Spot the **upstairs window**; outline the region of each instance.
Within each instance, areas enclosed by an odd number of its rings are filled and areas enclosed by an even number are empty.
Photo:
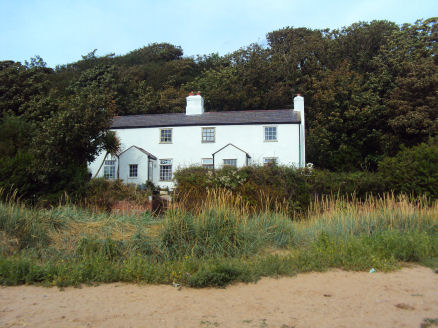
[[[115,169],[116,161],[114,160],[106,160],[104,163],[104,178],[109,179],[115,179]]]
[[[168,128],[162,128],[164,129],[160,129],[160,143],[172,143],[172,129]]]
[[[206,169],[213,169],[214,167],[213,163],[213,159],[211,158],[203,158],[202,161],[202,167]]]
[[[161,159],[160,162],[160,181],[171,181],[172,179],[172,160],[170,159]]]
[[[238,167],[237,166],[237,159],[224,159],[223,161],[223,165],[226,166]]]
[[[266,126],[268,127],[264,127],[264,140],[267,141],[277,141],[277,127],[272,127]]]
[[[204,143],[215,142],[215,128],[213,127],[209,127],[207,128],[202,128],[202,142]]]
[[[129,167],[129,177],[132,178],[136,178],[138,175],[138,164],[130,164]]]

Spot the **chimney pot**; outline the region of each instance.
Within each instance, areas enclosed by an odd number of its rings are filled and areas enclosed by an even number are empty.
[[[193,96],[194,94],[194,92],[192,90],[189,94],[189,96]]]
[[[201,95],[201,91],[199,91],[198,90],[197,95]]]

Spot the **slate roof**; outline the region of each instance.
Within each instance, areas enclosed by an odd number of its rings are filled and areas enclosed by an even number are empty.
[[[113,129],[139,128],[146,127],[161,127],[184,126],[198,126],[221,125],[265,124],[296,124],[301,122],[300,113],[289,109],[281,109],[279,110],[263,110],[241,111],[207,112],[200,115],[187,115],[183,113],[157,114],[132,115],[126,116],[116,116],[113,121],[111,127]]]

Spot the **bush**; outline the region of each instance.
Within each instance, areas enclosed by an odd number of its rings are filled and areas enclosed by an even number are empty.
[[[237,281],[240,275],[242,275],[243,271],[242,269],[230,263],[219,263],[218,265],[214,265],[209,267],[207,266],[203,268],[190,277],[188,283],[190,287],[224,287],[233,281]]]
[[[122,200],[133,201],[139,204],[143,204],[148,201],[148,196],[156,194],[157,188],[150,182],[141,186],[124,184],[122,180],[117,180],[113,181],[102,178],[96,178],[91,180],[87,183],[84,199],[83,197],[82,202],[87,207],[94,210],[96,209],[110,211],[115,202]]]
[[[434,199],[438,198],[438,136],[434,139],[430,139],[428,143],[423,143],[417,146],[410,148],[404,148],[394,157],[386,158],[380,162],[378,170],[382,175],[388,187],[397,193],[402,193],[413,194],[416,196],[425,195]]]
[[[310,189],[313,195],[333,195],[337,194],[342,195],[354,195],[360,199],[364,199],[371,194],[376,195],[381,195],[387,191],[387,188],[380,174],[373,172],[332,172],[325,170],[313,170],[312,175],[309,176],[308,182],[310,185]]]
[[[197,167],[182,169],[176,172],[175,177],[177,183],[176,196],[177,200],[183,203],[186,209],[191,210],[201,207],[207,196],[207,189],[225,188],[242,197],[243,201],[247,202],[254,212],[265,211],[276,211],[280,210],[289,214],[305,212],[317,196],[324,195],[346,195],[350,196],[354,194],[356,198],[365,199],[369,194],[382,195],[387,189],[379,174],[371,172],[360,172],[342,173],[313,169],[297,169],[293,167],[270,165],[268,166],[249,166],[238,169],[227,167],[213,171]]]

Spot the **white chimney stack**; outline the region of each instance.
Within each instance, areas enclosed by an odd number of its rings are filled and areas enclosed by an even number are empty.
[[[305,157],[305,123],[304,102],[304,98],[298,93],[296,97],[294,99],[294,111],[296,111],[300,112],[300,117],[301,121],[299,129],[300,129],[299,133],[300,145],[299,163],[299,167],[303,168],[306,164]]]
[[[199,91],[198,92],[195,96],[193,92],[190,92],[189,96],[185,98],[187,102],[186,109],[186,115],[200,115],[204,113],[204,100]]]

